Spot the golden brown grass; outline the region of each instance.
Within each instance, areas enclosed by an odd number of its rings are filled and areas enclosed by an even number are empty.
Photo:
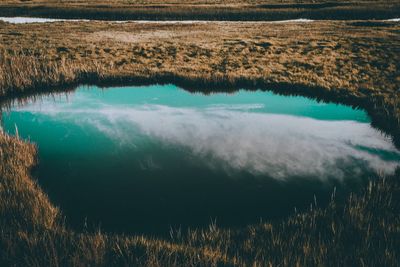
[[[399,139],[399,89],[400,26],[392,23],[374,23],[372,27],[352,21],[348,22],[319,22],[312,24],[272,24],[214,23],[187,25],[113,24],[104,22],[21,25],[0,24],[0,100],[48,91],[62,90],[80,83],[94,83],[105,85],[112,83],[174,82],[187,88],[206,92],[211,89],[232,90],[238,87],[272,89],[278,92],[300,94],[329,101],[338,101],[367,109],[375,124]],[[286,220],[257,224],[241,229],[220,229],[212,224],[208,230],[193,230],[186,233],[177,232],[165,240],[139,236],[128,236],[97,233],[75,232],[64,225],[61,212],[52,204],[29,175],[29,170],[35,163],[35,146],[0,132],[0,266],[270,266],[396,266],[400,257],[400,193],[399,174],[374,182],[360,195],[352,195],[342,204],[334,201],[325,209],[314,207],[304,214],[295,214]]]
[[[62,1],[56,0],[2,0],[0,4],[0,16],[33,16],[67,18],[117,19],[177,19],[240,20],[274,20],[300,18],[327,19],[382,19],[400,16],[400,6],[397,0],[341,0],[337,1],[321,0],[242,0],[238,1],[232,0],[219,0],[215,1],[203,0],[177,0],[92,0],[66,0]]]
[[[52,206],[45,195],[40,190],[35,182],[29,178],[29,172],[30,168],[36,161],[35,149],[33,145],[29,144],[17,139],[5,135],[1,132],[0,147],[0,157],[1,159],[0,174],[1,179],[0,184],[0,203],[1,201],[0,212],[2,215],[0,219],[0,224],[4,225],[8,224],[17,226],[26,229],[30,229],[38,227],[42,227],[49,228],[53,227],[55,221],[58,213],[58,210]]]
[[[298,84],[310,87],[322,87],[328,90],[342,89],[356,96],[368,95],[372,92],[389,93],[396,92],[400,83],[399,60],[400,25],[396,23],[382,22],[371,22],[375,27],[368,27],[368,22],[336,22],[292,23],[203,23],[186,25],[150,24],[138,24],[134,23],[116,24],[102,22],[82,23],[64,23],[16,25],[0,23],[0,44],[3,73],[1,80],[3,90],[22,90],[37,80],[20,75],[34,75],[41,80],[49,75],[53,78],[63,72],[65,77],[72,77],[79,68],[83,72],[95,71],[104,76],[153,76],[160,73],[209,80],[227,79],[234,80],[242,79],[261,80],[266,82]],[[18,74],[18,68],[28,68],[32,64],[41,69],[37,73],[33,67],[28,73],[25,69]],[[366,23],[367,27],[358,23]]]

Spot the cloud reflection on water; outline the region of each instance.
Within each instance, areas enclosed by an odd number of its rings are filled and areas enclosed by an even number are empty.
[[[392,173],[399,164],[400,155],[390,140],[368,124],[352,121],[327,121],[289,115],[249,112],[263,106],[253,104],[249,105],[211,105],[205,108],[179,108],[162,105],[137,105],[125,106],[97,104],[86,108],[78,108],[70,103],[34,103],[18,110],[51,116],[55,120],[65,120],[78,125],[94,127],[100,132],[123,145],[133,145],[140,147],[134,135],[140,134],[167,144],[186,148],[214,168],[223,168],[229,171],[247,171],[255,175],[267,175],[280,181],[292,176],[317,177],[321,179],[333,178],[342,179],[350,174],[359,176],[365,169],[385,173]],[[395,157],[391,159],[380,157],[378,153],[372,153],[376,150],[391,153]]]

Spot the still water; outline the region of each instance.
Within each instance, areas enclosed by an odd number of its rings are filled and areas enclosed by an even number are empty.
[[[294,209],[304,210],[317,200],[317,205],[326,205],[335,186],[338,199],[361,188],[378,174],[391,174],[400,163],[400,153],[388,138],[370,126],[369,119],[365,112],[341,105],[320,103],[303,97],[280,96],[269,92],[240,90],[233,94],[218,93],[207,95],[190,93],[172,85],[100,89],[96,87],[82,87],[67,95],[46,96],[22,105],[15,105],[1,116],[4,130],[14,135],[17,127],[20,136],[38,144],[39,164],[32,172],[53,202],[61,208],[70,224],[75,227],[100,227],[108,231],[124,232],[167,233],[170,228],[202,227],[215,220],[218,225],[232,227],[285,216],[293,213]]]

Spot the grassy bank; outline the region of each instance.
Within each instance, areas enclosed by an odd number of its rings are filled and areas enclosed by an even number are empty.
[[[399,140],[399,90],[400,24],[350,21],[346,22],[318,22],[310,24],[269,24],[215,23],[184,25],[114,24],[104,22],[19,25],[0,23],[0,102],[6,102],[46,92],[70,89],[80,83],[92,83],[102,85],[136,83],[173,82],[188,89],[207,93],[213,90],[231,91],[238,87],[271,89],[281,93],[299,94],[324,100],[342,102],[367,109],[375,125]],[[184,266],[266,266],[270,265],[299,266],[398,266],[400,239],[400,174],[373,182],[362,194],[350,196],[342,206],[334,200],[327,208],[320,209],[314,205],[305,214],[295,214],[286,220],[259,224],[240,229],[220,229],[212,224],[208,230],[193,230],[187,233],[176,232],[167,240],[138,236],[127,236],[98,233],[75,232],[64,225],[61,211],[54,207],[29,175],[29,171],[36,163],[36,149],[33,145],[0,133],[0,266],[130,266],[134,265],[161,266],[177,265]]]
[[[369,0],[348,1],[344,0],[336,1],[327,1],[323,0],[313,1],[309,0],[299,1],[258,0],[254,1],[247,0],[237,1],[226,0],[218,1],[175,1],[169,0],[165,1],[117,0],[112,1],[98,0],[87,1],[81,0],[53,1],[31,0],[27,1],[5,0],[0,3],[0,16],[33,16],[57,18],[83,18],[113,20],[131,19],[160,20],[271,20],[294,19],[298,18],[351,20],[358,19],[384,19],[400,17],[400,4],[396,1],[390,0],[373,1]]]

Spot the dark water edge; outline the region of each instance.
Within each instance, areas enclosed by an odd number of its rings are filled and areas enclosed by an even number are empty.
[[[293,185],[289,187],[286,185],[272,182],[260,185],[256,181],[245,183],[238,181],[228,186],[212,182],[213,187],[210,191],[210,184],[196,184],[196,190],[207,190],[209,195],[195,194],[189,190],[184,194],[191,197],[198,197],[200,201],[188,205],[185,199],[170,197],[167,205],[163,205],[161,210],[156,201],[149,204],[158,211],[151,209],[127,215],[126,207],[116,207],[115,203],[118,203],[125,198],[129,198],[132,193],[125,187],[107,185],[109,191],[117,189],[120,193],[119,198],[109,202],[89,201],[90,207],[80,205],[82,200],[74,202],[63,203],[52,195],[49,188],[41,182],[37,168],[32,171],[34,179],[38,180],[46,193],[50,195],[50,200],[61,209],[66,226],[78,232],[89,232],[94,233],[98,231],[115,234],[133,234],[169,238],[172,232],[186,232],[196,229],[208,229],[212,224],[221,229],[236,230],[262,222],[279,222],[293,215],[318,208],[324,208],[334,199],[336,206],[342,206],[350,194],[363,192],[370,181],[375,181],[382,178],[379,174],[374,174],[357,181],[346,183],[333,182],[328,185],[317,182],[309,181],[298,186]],[[221,197],[227,197],[231,199],[233,194],[238,198],[237,202],[231,203],[231,208],[222,210],[217,208],[213,209],[208,208],[215,202],[221,201]],[[272,203],[268,203],[260,196],[260,192],[269,194],[268,199],[281,196],[281,194],[288,194],[289,198],[279,202],[279,207]],[[138,197],[149,197],[157,192],[136,192]],[[251,192],[252,197],[243,202],[238,201],[244,197],[243,189],[247,193]],[[64,190],[73,190],[78,194],[84,193],[65,185]],[[108,212],[108,217],[100,216],[104,211]],[[76,214],[87,214],[91,215],[81,216]],[[162,184],[163,188],[172,189]],[[249,210],[250,203],[254,206]],[[86,184],[86,189],[92,187]],[[299,197],[303,203],[298,203]],[[254,205],[257,200],[260,204]]]

